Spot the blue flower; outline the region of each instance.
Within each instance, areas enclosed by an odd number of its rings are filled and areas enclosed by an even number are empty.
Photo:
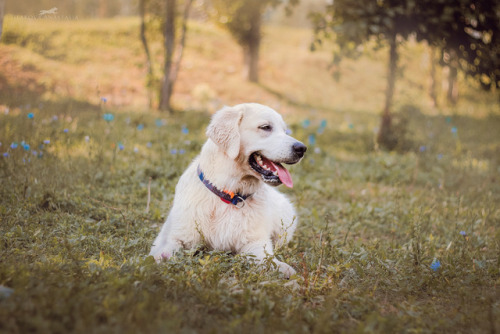
[[[19,146],[18,145],[16,142],[12,142],[14,143],[11,143],[10,147],[12,148],[10,149],[15,149]]]
[[[307,119],[303,121],[302,124],[303,128],[305,128],[309,127],[310,123],[310,120]]]
[[[353,123],[349,123],[348,126],[348,128],[352,130],[353,128],[354,130],[354,124]]]
[[[465,231],[460,231],[460,233],[459,231],[460,235],[465,236],[467,235]]]
[[[118,144],[118,147],[120,151],[124,150],[124,146],[120,141]]]
[[[107,98],[105,97],[101,97],[101,101],[104,103],[108,102],[107,101]]]
[[[137,126],[137,130],[141,131],[142,130],[144,129],[144,124],[140,124],[138,125]]]
[[[8,152],[4,152],[6,153],[3,153],[3,157],[9,157],[9,153]]]
[[[184,134],[188,134],[189,132],[188,128],[184,126],[182,128],[182,133]]]
[[[422,145],[421,147],[420,145],[419,151],[421,152],[425,152],[426,150],[426,146]]]
[[[156,118],[155,123],[157,127],[162,127],[163,125],[163,121],[161,119],[157,119]]]
[[[66,128],[62,131],[65,133],[68,133],[69,131],[70,130]]]
[[[114,115],[110,113],[106,113],[103,115],[103,119],[108,122],[110,122],[114,120]]]
[[[33,149],[32,154],[35,156],[39,155],[38,154],[38,152],[34,150]]]
[[[34,117],[34,113],[31,112],[27,114],[27,116],[29,119],[33,119]]]
[[[43,141],[43,144],[47,144],[46,145],[50,144],[50,140],[48,139],[47,139]]]
[[[477,264],[479,268],[484,268],[484,264],[485,265],[483,261],[480,261],[475,259],[474,258],[473,263]]]
[[[170,153],[173,155],[177,154],[177,149],[171,149]]]
[[[456,134],[458,130],[457,131],[457,126],[456,128],[455,126],[451,128],[451,132],[454,134]]]
[[[320,123],[320,127],[322,128],[326,128],[327,124],[327,122],[324,118]]]
[[[314,134],[310,134],[308,137],[309,144],[311,145],[315,145],[316,141],[316,138]]]
[[[24,150],[29,151],[30,149],[30,145],[26,143],[25,143],[21,146],[23,146]]]
[[[183,149],[181,149],[177,152],[182,155],[185,154],[186,151]]]
[[[437,271],[441,266],[440,261],[435,259],[434,259],[430,266],[430,267],[433,271]]]

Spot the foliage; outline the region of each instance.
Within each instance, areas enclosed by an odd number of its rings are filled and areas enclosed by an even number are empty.
[[[238,43],[243,46],[248,44],[248,41],[256,37],[252,30],[253,21],[259,20],[269,6],[277,6],[283,1],[279,0],[262,0],[254,1],[240,0],[236,1],[216,0],[211,2],[213,7],[212,12],[216,18],[218,23],[228,29],[228,30]],[[299,0],[294,0],[288,5],[290,6],[297,3]]]
[[[333,54],[333,64],[337,68],[343,56],[357,56],[361,46],[375,39],[377,48],[384,43],[389,44],[389,56],[385,107],[383,111],[378,138],[378,142],[382,147],[392,150],[397,146],[391,119],[392,104],[398,67],[398,45],[413,35],[420,41],[424,40],[439,47],[447,57],[442,57],[451,67],[456,68],[455,54],[462,60],[461,66],[465,73],[472,74],[485,87],[498,86],[497,79],[499,72],[499,57],[500,9],[495,1],[481,2],[465,0],[457,5],[456,1],[417,1],[411,0],[401,1],[389,0],[373,1],[369,0],[356,2],[340,0],[334,0],[326,9],[324,13],[316,13],[311,16],[314,26],[316,39],[312,49],[324,39],[334,38],[339,48]]]
[[[443,0],[439,1],[418,1],[418,7],[412,15],[417,24],[417,38],[438,46],[443,51],[443,62],[449,64],[454,60],[448,55],[456,54],[460,60],[457,65],[461,68],[463,72],[474,77],[486,89],[495,87],[500,89],[500,30],[500,2],[493,0],[484,1],[464,0],[458,1]]]
[[[259,51],[261,40],[261,33],[262,17],[265,12],[271,6],[275,7],[285,2],[287,11],[291,11],[291,8],[298,3],[298,0],[285,1],[279,0],[217,0],[213,0],[211,3],[213,7],[212,13],[216,18],[218,22],[230,32],[233,37],[243,49],[245,65],[247,68],[247,77],[249,81],[258,82],[258,65]]]
[[[487,1],[463,0],[458,2],[450,0],[432,1],[416,1],[412,0],[400,1],[385,0],[379,1],[360,1],[356,2],[337,0],[327,7],[325,13],[318,12],[311,14],[316,36],[316,43],[313,48],[324,39],[334,38],[340,49],[334,53],[334,63],[338,63],[343,56],[354,56],[359,55],[359,46],[374,38],[379,43],[389,40],[397,34],[405,41],[410,36],[416,36],[417,40],[438,46],[443,53],[456,52],[462,61],[459,65],[465,73],[473,75],[483,85],[488,88],[492,85],[498,86],[499,51],[500,17],[500,9],[498,1]],[[443,58],[445,64],[450,64],[449,56]]]

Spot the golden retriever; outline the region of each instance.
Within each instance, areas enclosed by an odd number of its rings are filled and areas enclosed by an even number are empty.
[[[281,184],[289,187],[293,187],[292,176],[282,164],[295,164],[301,160],[307,148],[304,144],[288,135],[286,126],[281,116],[271,108],[256,103],[249,103],[224,108],[215,113],[206,131],[208,138],[201,151],[180,178],[175,190],[173,206],[159,234],[153,244],[150,254],[159,262],[170,257],[180,248],[192,248],[204,241],[212,249],[252,255],[258,261],[262,263],[267,256],[273,256],[273,245],[285,243],[291,239],[297,224],[297,217],[293,206],[283,194],[277,191],[275,187]],[[272,258],[278,269],[287,277],[295,273],[294,269],[287,264]]]

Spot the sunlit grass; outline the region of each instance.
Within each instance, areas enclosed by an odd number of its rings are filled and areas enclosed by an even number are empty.
[[[448,142],[457,141],[445,119],[434,121],[435,130],[441,133],[427,150],[400,155],[373,151],[370,135],[343,129],[341,124],[328,124],[321,134],[317,134],[318,125],[291,124],[295,136],[306,142],[311,133],[316,133],[317,143],[310,147],[306,160],[291,169],[296,187],[286,192],[296,204],[301,221],[292,243],[278,251],[278,256],[298,269],[299,274],[287,282],[276,271],[255,267],[242,257],[200,249],[196,252],[187,252],[159,267],[146,256],[152,241],[164,219],[172,202],[177,179],[202,146],[208,115],[184,113],[171,117],[149,114],[107,112],[115,116],[108,122],[96,111],[75,111],[61,116],[64,110],[43,111],[33,108],[34,119],[27,117],[28,111],[14,110],[0,116],[0,128],[1,156],[0,249],[1,253],[0,284],[15,290],[11,296],[0,298],[0,328],[8,332],[34,329],[52,331],[131,331],[155,332],[161,329],[229,332],[261,330],[267,332],[282,330],[297,332],[312,328],[319,331],[364,329],[376,325],[376,332],[417,330],[424,331],[473,330],[485,333],[498,324],[497,286],[499,277],[499,167],[497,158],[480,153],[489,142],[475,141],[462,144],[474,150],[457,152]],[[486,122],[472,122],[467,128],[471,137],[481,138],[480,132],[499,125],[496,118]],[[146,212],[148,191],[151,195],[150,211]]]

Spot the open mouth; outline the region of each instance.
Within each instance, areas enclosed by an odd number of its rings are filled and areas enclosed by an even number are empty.
[[[276,186],[283,184],[288,187],[293,188],[293,183],[292,178],[288,170],[279,163],[271,161],[257,152],[251,154],[249,159],[249,163],[252,169],[261,175],[263,181],[271,185]]]

